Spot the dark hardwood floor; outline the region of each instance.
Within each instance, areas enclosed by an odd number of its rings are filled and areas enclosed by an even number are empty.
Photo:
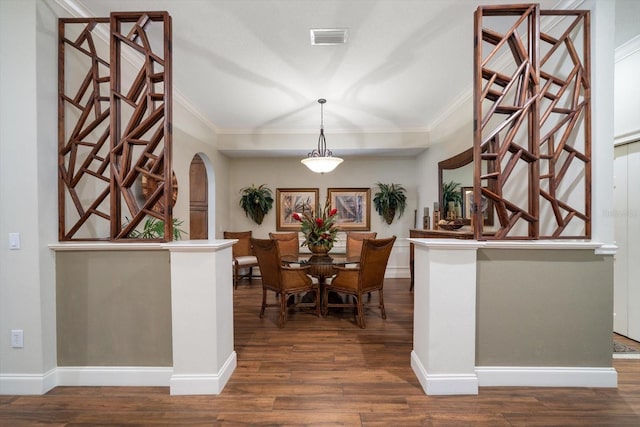
[[[614,360],[619,377],[619,387],[615,389],[573,388],[481,387],[478,396],[425,396],[410,367],[413,309],[408,279],[389,280],[384,284],[388,320],[384,321],[377,310],[367,311],[367,330],[358,329],[351,313],[331,313],[325,318],[318,318],[310,312],[291,312],[284,329],[277,328],[277,310],[268,310],[264,319],[258,318],[261,295],[259,278],[250,285],[244,280],[235,292],[235,340],[239,365],[223,392],[217,396],[170,396],[167,387],[57,387],[44,396],[0,396],[0,426],[163,425],[227,425],[234,426],[255,425],[440,426],[640,426],[640,360]]]

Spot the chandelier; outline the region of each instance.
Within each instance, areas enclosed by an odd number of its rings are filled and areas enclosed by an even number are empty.
[[[343,162],[342,158],[333,157],[331,150],[326,149],[326,142],[324,134],[323,115],[323,107],[326,102],[326,99],[318,99],[318,103],[320,103],[321,109],[321,119],[320,134],[318,140],[318,147],[309,153],[307,158],[301,160],[302,163],[315,173],[324,173],[333,171],[339,164]]]

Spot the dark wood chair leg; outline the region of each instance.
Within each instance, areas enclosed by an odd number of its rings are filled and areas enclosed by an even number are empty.
[[[363,295],[361,294],[356,297],[357,299],[357,316],[358,322],[357,322],[360,327],[364,329],[366,327],[365,322],[364,314]]]
[[[287,302],[287,295],[284,291],[280,296],[280,308],[279,323],[279,327],[283,329],[286,318]]]
[[[265,309],[266,307],[267,291],[264,287],[263,290],[263,292],[262,305],[260,313],[260,318],[263,318],[264,316]]]

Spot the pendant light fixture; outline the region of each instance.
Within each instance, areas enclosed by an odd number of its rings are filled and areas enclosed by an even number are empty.
[[[323,107],[326,102],[326,99],[318,99],[318,103],[320,103],[321,109],[321,119],[320,134],[318,140],[318,147],[308,154],[308,157],[300,161],[311,170],[316,173],[332,172],[339,164],[343,162],[342,158],[333,157],[331,151],[326,148],[326,142],[324,134],[323,115]]]

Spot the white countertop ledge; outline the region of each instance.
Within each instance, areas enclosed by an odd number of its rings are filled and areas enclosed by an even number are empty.
[[[165,243],[157,242],[152,242],[148,243],[142,242],[135,242],[125,243],[102,241],[84,241],[62,242],[54,243],[47,245],[51,250],[58,251],[151,251],[158,250],[181,251],[193,252],[202,251],[214,251],[225,248],[236,242],[236,239],[217,239],[213,240],[190,240],[169,242]]]
[[[607,245],[597,241],[560,239],[558,240],[500,240],[482,241],[458,239],[441,239],[419,238],[410,238],[409,241],[417,245],[441,249],[526,249],[565,250],[569,249],[588,250],[594,250],[599,254],[614,254],[617,249],[616,245]]]

